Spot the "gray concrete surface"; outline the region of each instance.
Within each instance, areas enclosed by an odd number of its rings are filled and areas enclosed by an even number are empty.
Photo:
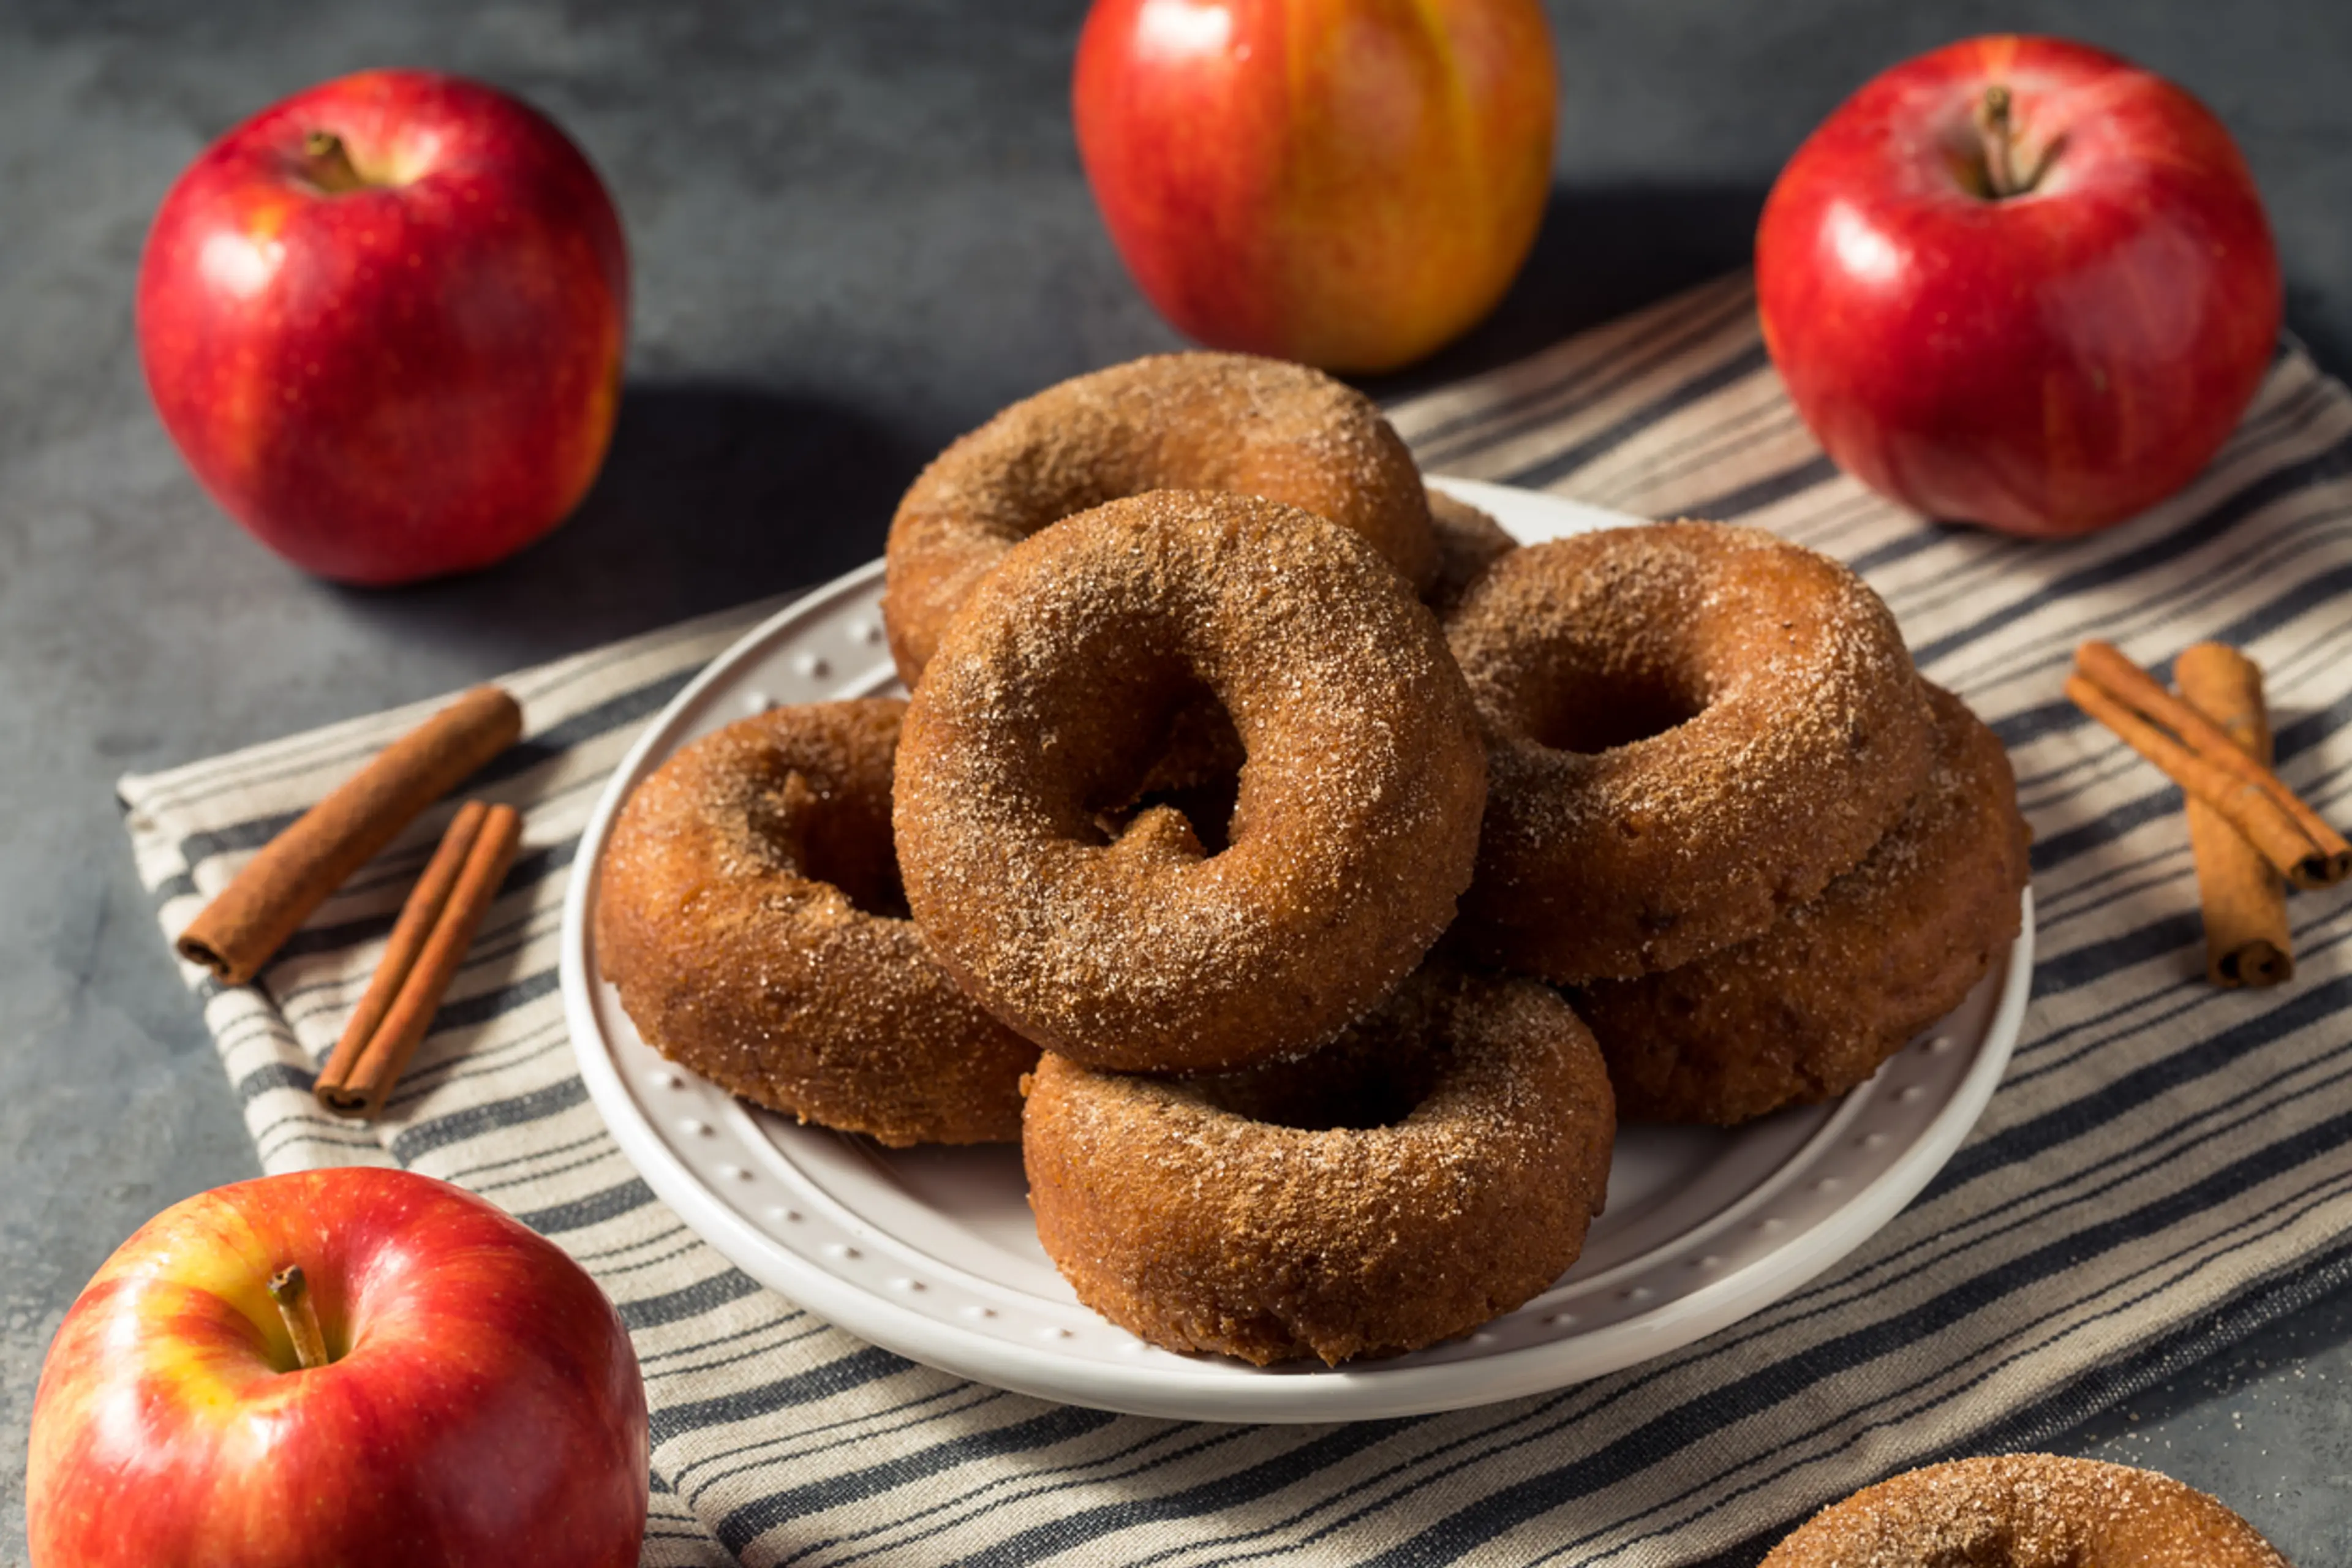
[[[1096,222],[1066,129],[1066,76],[1080,1],[836,0],[835,4],[415,4],[0,0],[0,1563],[21,1560],[24,1436],[41,1354],[79,1284],[137,1223],[172,1200],[255,1169],[211,1048],[134,879],[111,798],[111,780],[419,696],[720,605],[820,580],[875,553],[897,489],[943,440],[1045,381],[1174,342],[1131,290]],[[246,539],[198,493],[147,407],[131,340],[130,293],[145,223],[173,174],[214,135],[261,105],[329,75],[390,62],[462,69],[520,89],[567,124],[604,172],[627,221],[637,273],[629,391],[609,468],[580,516],[545,544],[480,577],[403,593],[355,594],[305,580]],[[2290,321],[2331,368],[2351,371],[2352,7],[2300,0],[1858,4],[1856,0],[1554,0],[1565,89],[1555,211],[1533,266],[1496,319],[1410,381],[1485,364],[1742,261],[1761,192],[1802,132],[1871,70],[1949,37],[2019,24],[2105,42],[2191,85],[2238,132],[2271,204],[2288,271]],[[2156,1465],[2229,1499],[2305,1568],[2352,1563],[2352,1300],[2328,1295],[2215,1359],[2149,1370],[2150,1386],[2053,1444]]]

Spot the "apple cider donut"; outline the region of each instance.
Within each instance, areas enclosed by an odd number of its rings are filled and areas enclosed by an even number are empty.
[[[1328,1362],[1402,1352],[1464,1333],[1541,1293],[1575,1258],[1604,1197],[1615,1123],[1605,1071],[1589,1033],[1556,993],[1529,980],[1483,977],[1430,964],[1333,1044],[1302,1060],[1213,1077],[1171,1079],[1097,1072],[1049,1052],[1030,1081],[1022,1145],[1041,1243],[1084,1302],[1129,1331],[1171,1350],[1219,1352],[1261,1364],[1313,1354]]]
[[[1038,1051],[964,997],[902,913],[888,809],[903,700],[868,700],[782,708],[733,723],[687,746],[635,787],[623,809],[601,859],[594,935],[599,966],[644,1037],[662,1054],[751,1101],[836,1130],[866,1133],[890,1146],[1012,1141],[1019,1136],[1020,1079]]]
[[[1115,501],[1031,537],[983,581],[950,626],[908,709],[895,790],[898,846],[909,906],[933,949],[971,995],[1031,1040],[1093,1067],[1150,1071],[1218,1070],[1304,1051],[1333,1037],[1412,970],[1450,921],[1475,860],[1486,768],[1474,710],[1433,617],[1360,537],[1297,509],[1244,495],[1170,491]],[[1146,802],[1124,816],[1171,721],[1206,695],[1226,711],[1244,755],[1228,821],[1196,821],[1173,804]]]
[[[892,521],[886,551],[885,624],[897,668],[912,689],[951,616],[981,579],[1020,541],[1058,520],[1119,498],[1162,489],[1239,491],[1290,503],[1360,534],[1420,592],[1435,581],[1439,560],[1418,470],[1400,438],[1369,398],[1320,372],[1290,363],[1241,354],[1195,352],[1149,356],[1061,383],[1005,409],[949,447],[913,481]]]
[[[1624,1119],[1733,1124],[1789,1105],[1836,1098],[1869,1078],[1915,1035],[1958,1005],[2015,937],[2021,923],[2020,894],[2027,880],[2029,835],[2016,807],[2013,775],[2000,740],[1955,696],[1928,686],[1937,727],[1934,770],[1904,815],[1857,867],[1782,915],[1765,933],[1671,970],[1630,980],[1596,982],[1575,1003],[1601,1044]]]
[[[1759,1568],[2291,1568],[2284,1558],[2247,1522],[2216,1499],[2158,1472],[2105,1462],[2038,1453],[1969,1458],[1913,1470],[1868,1488],[1825,1510],[1777,1545]]]
[[[1465,900],[1458,939],[1477,958],[1566,984],[1664,970],[1755,935],[1856,863],[1903,811],[1929,768],[1932,726],[1926,698],[1888,608],[1856,575],[1831,559],[1755,530],[1685,521],[1598,531],[1515,550],[1482,572],[1447,620],[1447,634],[1487,726],[1491,790],[1475,883]]]

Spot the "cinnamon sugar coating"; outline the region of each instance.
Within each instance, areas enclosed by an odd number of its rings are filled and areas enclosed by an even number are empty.
[[[1918,1468],[1863,1490],[1815,1516],[1767,1555],[1760,1568],[2290,1568],[2285,1560],[2247,1523],[2216,1499],[2156,1472],[2087,1459],[2026,1454],[1974,1458]]]
[[[1448,637],[1481,710],[1490,745],[1490,795],[1476,881],[1464,901],[1458,940],[1473,957],[1567,984],[1668,969],[1757,935],[1856,862],[1895,820],[1926,776],[1933,746],[1927,704],[1891,613],[1858,577],[1832,560],[1755,530],[1685,521],[1600,531],[1523,548],[1499,558],[1474,581],[1447,621]]]
[[[1287,362],[1223,353],[1182,353],[1147,357],[1066,381],[1011,406],[950,446],[914,480],[893,519],[886,551],[885,622],[894,661],[911,690],[955,610],[1013,545],[1050,523],[1118,498],[1165,488],[1242,492],[1296,505],[1360,534],[1419,591],[1434,583],[1439,564],[1419,473],[1402,441],[1369,398],[1322,373]]]
[[[1591,984],[1574,1001],[1601,1043],[1624,1119],[1734,1124],[1789,1105],[1836,1098],[1866,1079],[1916,1034],[1956,1007],[2007,949],[2021,925],[2020,894],[2028,878],[2029,834],[2016,806],[2014,778],[2000,742],[1955,695],[1928,685],[1936,722],[1936,756],[1930,776],[1900,819],[1856,868],[1835,879],[1818,896],[1788,910],[1763,934],[1659,974]]]
[[[1136,1334],[1171,1350],[1218,1352],[1262,1364],[1313,1354],[1327,1362],[1399,1353],[1464,1333],[1535,1297],[1573,1262],[1604,1196],[1615,1121],[1605,1071],[1589,1034],[1556,993],[1530,981],[1477,976],[1431,964],[1326,1049],[1300,1061],[1208,1079],[1166,1079],[1099,1073],[1048,1053],[1031,1081],[1023,1147],[1041,1241],[1084,1302]]]
[[[1450,921],[1475,856],[1486,764],[1470,700],[1432,616],[1360,538],[1299,510],[1246,496],[1168,491],[1112,502],[1027,539],[983,582],[951,626],[910,705],[898,761],[895,823],[909,906],[933,947],[971,995],[1038,1044],[1093,1066],[1134,1070],[1219,1070],[1305,1051],[1331,1038],[1412,970]],[[1205,694],[1223,709],[1245,753],[1229,817],[1135,795],[1174,721]]]
[[[622,810],[598,868],[595,943],[598,964],[644,1037],[664,1055],[750,1100],[837,1130],[865,1133],[892,1146],[1011,1141],[1020,1136],[1020,1080],[1038,1051],[962,996],[910,921],[887,912],[900,902],[889,813],[893,763],[905,703],[893,699],[786,707],[736,722],[684,748],[638,785]]]

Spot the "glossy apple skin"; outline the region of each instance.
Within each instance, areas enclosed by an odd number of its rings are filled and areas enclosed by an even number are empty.
[[[551,121],[516,100],[470,80],[418,71],[380,70],[342,78],[299,93],[226,133],[183,174],[160,207],[142,260],[136,328],[149,387],[163,421],[201,482],[224,509],[273,550],[314,574],[356,584],[386,584],[487,566],[548,531],[575,506],[599,468],[616,416],[625,331],[627,266],[619,219],[593,168]],[[332,193],[313,181],[304,139],[314,131],[341,136],[367,187]]]
[[[1083,29],[1074,77],[1074,116],[1082,161],[1115,245],[1144,294],[1174,326],[1201,342],[1351,372],[1386,371],[1426,355],[1484,317],[1517,274],[1537,233],[1549,188],[1557,81],[1549,27],[1534,0],[1097,0]]]
[[[2250,403],[2275,348],[2283,293],[2273,241],[2249,169],[2216,117],[2180,88],[2095,48],[2047,37],[1987,37],[1955,44],[1899,65],[1862,88],[1799,148],[1769,195],[1757,237],[1757,284],[1766,342],[1799,410],[1832,458],[1868,485],[1916,511],[2029,535],[2076,534],[2132,516],[2180,489],[2211,458]],[[2036,189],[1988,201],[1965,182],[1979,142],[1972,116],[1994,83],[2011,90],[2023,150],[2058,142]]]
[[[556,1247],[470,1194],[406,1172],[351,1168],[265,1178],[199,1194],[149,1221],[106,1262],[67,1314],[45,1363],[33,1410],[26,1507],[33,1568],[469,1568],[545,1562],[587,1568],[635,1568],[647,1506],[647,1416],[637,1365],[618,1316],[592,1279]],[[334,1361],[302,1370],[265,1282],[289,1261],[304,1268]]]

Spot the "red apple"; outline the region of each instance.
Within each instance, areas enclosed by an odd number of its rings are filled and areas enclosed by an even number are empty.
[[[1817,129],[1789,163],[1767,201],[1757,241],[1757,282],[1765,341],[1798,408],[1832,458],[1868,485],[1917,511],[2030,535],[2081,533],[2136,513],[2179,489],[2212,457],[2250,402],[2276,345],[2283,291],[2274,247],[2251,174],[2221,122],[2181,88],[2104,52],[2059,39],[2000,36],[1965,40],[1901,64],[1868,83]]]
[[[617,414],[628,273],[619,221],[595,172],[553,123],[516,100],[475,82],[416,70],[368,71],[320,85],[265,110],[215,142],[172,187],[149,237],[138,285],[137,330],[149,386],[166,427],[213,498],[267,545],[314,574],[358,584],[392,584],[488,565],[548,531],[574,507],[597,472]]]
[[[1490,310],[1526,259],[1549,194],[1557,81],[1549,31],[1538,0],[1097,0],[1081,35],[1073,92],[1076,138],[1089,181],[1118,252],[1151,303],[1180,330],[1209,345],[1286,357],[1337,371],[1378,372],[1414,361],[1457,335]]]
[[[470,1568],[547,1562],[586,1568],[635,1568],[647,1506],[647,1417],[637,1365],[619,1318],[592,1279],[557,1247],[483,1201],[443,1183],[401,1172],[353,1167],[267,1178],[202,1193],[149,1221],[106,1262],[69,1310],[51,1347],[34,1403],[26,1504],[33,1568]],[[268,1289],[273,1274],[297,1266],[315,1310],[281,1311]],[[295,1333],[314,1321],[321,1343],[304,1357]]]

